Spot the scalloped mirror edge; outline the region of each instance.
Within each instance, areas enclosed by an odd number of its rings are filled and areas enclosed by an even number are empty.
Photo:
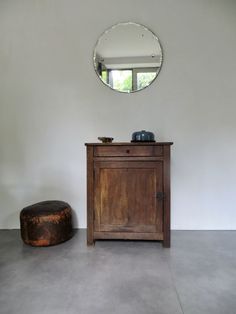
[[[93,64],[97,75],[104,85],[116,91],[123,93],[132,93],[140,91],[151,85],[156,79],[160,72],[163,62],[163,50],[158,37],[147,27],[141,24],[134,22],[122,22],[114,25],[104,31],[98,39],[95,45],[93,56]]]

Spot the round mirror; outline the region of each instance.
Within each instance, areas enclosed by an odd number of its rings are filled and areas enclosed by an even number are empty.
[[[162,63],[162,49],[158,37],[155,35],[148,29],[142,25],[131,22],[121,23],[113,26],[103,33],[98,40],[94,50],[94,66],[97,74],[104,84],[117,91],[127,93],[135,92],[143,89],[150,85],[156,78],[160,70]]]

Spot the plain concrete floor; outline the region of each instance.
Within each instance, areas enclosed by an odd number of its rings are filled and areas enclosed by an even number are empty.
[[[236,314],[236,232],[218,231],[172,231],[172,249],[163,249],[160,242],[134,241],[97,241],[95,247],[86,247],[86,230],[79,230],[71,240],[57,246],[42,248],[34,248],[23,244],[18,230],[0,230],[0,314],[7,314],[95,314],[131,314],[232,314]]]

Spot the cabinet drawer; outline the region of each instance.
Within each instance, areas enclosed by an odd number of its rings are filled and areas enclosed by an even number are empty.
[[[146,156],[162,156],[163,154],[163,147],[161,146],[144,146],[146,145],[138,146],[125,145],[119,146],[109,146],[103,145],[105,146],[96,146],[94,149],[94,156],[113,156],[111,157],[120,156],[141,156],[139,157]]]

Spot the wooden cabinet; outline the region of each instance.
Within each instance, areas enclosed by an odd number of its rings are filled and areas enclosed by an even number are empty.
[[[96,143],[86,144],[87,148],[87,239],[88,245],[92,245],[96,239],[125,239],[148,240],[163,240],[163,247],[170,247],[170,145],[173,143],[163,143],[120,143],[102,144]]]

